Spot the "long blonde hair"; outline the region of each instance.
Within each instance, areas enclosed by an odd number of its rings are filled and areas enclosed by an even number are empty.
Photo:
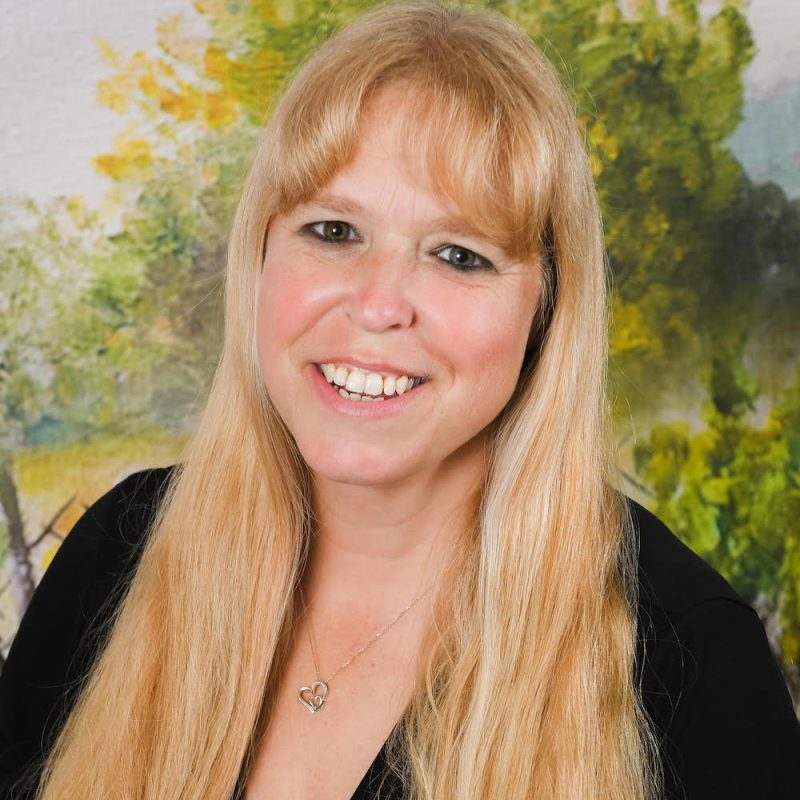
[[[151,527],[138,568],[113,620],[110,636],[46,762],[40,783],[41,800],[229,798],[269,707],[269,693],[296,610],[295,590],[303,571],[311,527],[308,469],[264,389],[255,354],[255,299],[269,223],[326,184],[355,155],[362,107],[385,84],[408,86],[409,102],[403,107],[414,157],[423,159],[439,190],[456,200],[464,215],[515,253],[541,262],[545,281],[537,328],[514,395],[493,425],[489,465],[460,554],[439,594],[412,701],[390,739],[390,764],[405,774],[411,798],[474,800],[493,798],[656,800],[661,779],[657,746],[635,684],[637,555],[628,509],[619,491],[605,390],[607,276],[595,190],[575,112],[553,69],[522,30],[498,13],[421,1],[380,6],[338,32],[302,65],[271,114],[245,185],[229,245],[224,349],[204,413]]]

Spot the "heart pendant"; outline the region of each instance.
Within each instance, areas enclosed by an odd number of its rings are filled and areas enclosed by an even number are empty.
[[[314,714],[321,708],[328,694],[328,686],[324,681],[316,680],[309,686],[305,686],[301,687],[296,697],[302,705],[307,708],[310,713]]]

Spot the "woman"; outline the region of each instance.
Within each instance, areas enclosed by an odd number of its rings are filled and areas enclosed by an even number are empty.
[[[618,492],[605,396],[605,273],[597,202],[575,115],[552,69],[521,30],[497,14],[416,2],[380,8],[339,32],[301,68],[274,111],[248,177],[230,241],[224,351],[203,418],[180,466],[132,475],[91,508],[66,540],[39,588],[18,633],[0,684],[4,766],[11,782],[40,781],[40,798],[372,798],[528,798],[787,797],[797,782],[800,730],[758,617],[728,585],[648,513]]]

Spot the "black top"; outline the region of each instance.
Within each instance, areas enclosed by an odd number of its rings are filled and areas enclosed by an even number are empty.
[[[641,686],[646,706],[663,737],[667,800],[783,800],[800,797],[800,730],[783,677],[772,654],[760,618],[716,571],[689,549],[653,515],[630,500],[640,536],[639,644],[646,650]],[[141,554],[142,534],[171,470],[157,469],[134,473],[88,509],[64,541],[42,579],[21,622],[0,679],[0,798],[11,798],[10,789],[26,765],[43,756],[75,698],[74,682],[91,664],[100,646],[100,633]],[[374,799],[385,760],[382,749],[353,795],[353,800]],[[33,792],[22,790],[12,797],[31,798]],[[401,797],[401,787],[395,783],[393,796]]]

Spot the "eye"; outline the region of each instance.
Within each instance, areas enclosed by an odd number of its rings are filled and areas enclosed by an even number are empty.
[[[334,220],[335,221],[322,221],[308,224],[303,226],[302,230],[307,232],[311,235],[326,242],[343,244],[351,241],[355,241],[358,237],[356,229],[348,223]],[[352,237],[348,236],[351,233],[356,234]]]
[[[441,256],[445,254],[444,261],[462,271],[477,271],[481,270],[494,271],[494,266],[489,260],[478,254],[470,250],[457,245],[447,244],[432,252],[436,255]]]

